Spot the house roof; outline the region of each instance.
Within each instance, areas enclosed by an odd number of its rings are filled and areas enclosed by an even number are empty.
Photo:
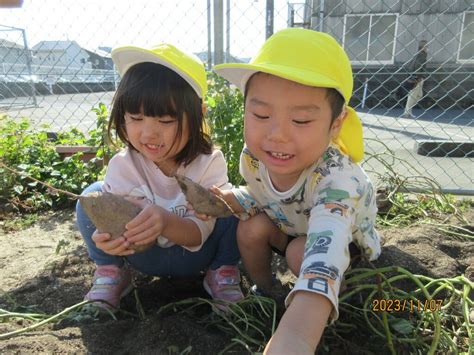
[[[0,39],[0,47],[12,48],[23,49],[24,49],[24,46],[14,42],[3,39]]]
[[[71,46],[80,47],[75,41],[42,41],[33,46],[31,50],[40,51],[40,50],[44,51],[65,50]]]
[[[107,58],[111,58],[111,54],[103,50],[99,49],[89,49],[83,48],[84,50],[88,52],[96,55],[102,57]]]

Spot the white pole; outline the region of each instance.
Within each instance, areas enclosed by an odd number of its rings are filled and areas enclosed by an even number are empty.
[[[367,95],[368,87],[368,78],[366,78],[363,87],[363,95],[362,99],[361,108],[363,108],[365,107],[365,103]]]

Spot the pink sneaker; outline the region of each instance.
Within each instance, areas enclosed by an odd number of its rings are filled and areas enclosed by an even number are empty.
[[[208,269],[204,278],[203,285],[206,291],[211,295],[213,299],[229,302],[236,302],[244,298],[244,296],[239,286],[240,280],[240,273],[237,266],[233,265],[224,265],[215,270]]]
[[[107,302],[112,306],[119,309],[120,299],[130,292],[133,288],[131,280],[131,274],[129,269],[123,267],[121,268],[116,265],[101,265],[96,268],[93,278],[92,287],[83,299],[88,300],[103,300]],[[111,308],[108,304],[99,302],[101,303],[96,303],[97,306],[104,308]]]

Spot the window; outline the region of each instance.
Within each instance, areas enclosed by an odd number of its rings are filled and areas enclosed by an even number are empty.
[[[474,62],[474,12],[464,12],[461,30],[460,39],[460,43],[458,51],[458,61],[463,62]]]
[[[355,64],[393,64],[394,60],[395,44],[398,14],[370,14],[368,15],[345,15],[344,20],[344,32],[343,45],[351,60]]]

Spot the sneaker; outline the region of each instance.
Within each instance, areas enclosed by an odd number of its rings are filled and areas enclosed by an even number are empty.
[[[273,294],[273,290],[276,286],[281,285],[281,283],[277,278],[275,273],[272,273],[272,290],[268,292],[261,288],[259,288],[255,283],[254,285],[250,287],[250,292],[254,295],[258,296],[271,298],[273,297],[272,292]]]
[[[95,304],[102,308],[113,309],[112,307],[118,310],[120,303],[120,299],[129,293],[133,288],[131,280],[131,274],[129,269],[124,267],[121,268],[116,265],[101,265],[96,267],[92,283],[92,287],[83,299],[93,301],[102,300],[107,302],[110,304],[99,302]]]
[[[236,265],[225,265],[215,270],[209,269],[206,273],[206,275],[203,281],[203,285],[205,289],[213,299],[228,302],[236,302],[244,298],[244,296],[240,288],[240,273]]]
[[[269,293],[260,288],[255,284],[254,285],[250,287],[250,291],[253,295],[262,297],[266,297],[271,298],[271,293]]]

